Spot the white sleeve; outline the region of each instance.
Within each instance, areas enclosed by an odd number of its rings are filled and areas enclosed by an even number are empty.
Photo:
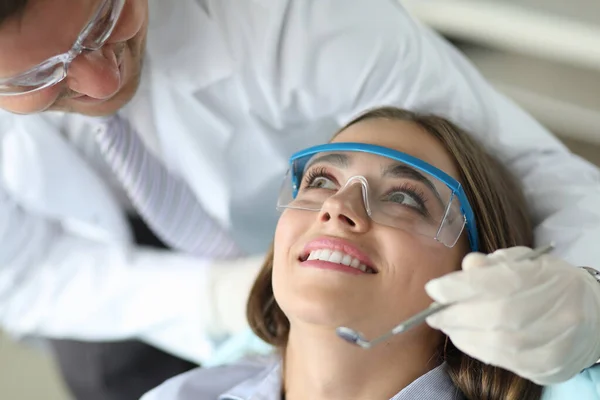
[[[94,201],[103,194],[101,180],[93,181],[78,168],[78,174],[70,175],[69,171],[81,161],[76,159],[69,161],[68,154],[49,150],[49,145],[39,136],[33,141],[24,140],[26,149],[36,153],[23,159],[40,161],[37,169],[55,167],[57,162],[50,159],[59,157],[64,165],[44,175],[35,171],[16,182],[23,185],[33,181],[32,190],[47,208],[41,206],[27,196],[18,197],[30,187],[19,188],[6,169],[0,178],[0,300],[0,326],[16,336],[38,336],[84,340],[117,340],[129,338],[140,338],[164,350],[199,363],[211,355],[216,339],[246,329],[245,306],[248,292],[261,262],[253,258],[219,262],[178,253],[131,246],[126,235],[116,233],[114,238],[105,237],[123,222],[107,211],[109,222],[96,236],[77,225],[78,218],[84,220],[90,213],[94,218],[97,207],[111,207],[112,203],[105,201],[76,210],[78,202]],[[13,169],[28,167],[18,156],[20,147],[2,147],[0,168],[8,166]],[[56,128],[56,122],[35,118],[30,121],[20,119],[18,128],[25,132]],[[0,113],[0,137],[9,132],[16,137],[21,131],[15,129],[16,116],[5,117]],[[66,178],[70,185],[51,185]],[[86,197],[78,189],[87,186]],[[32,149],[33,144],[44,147]]]
[[[175,253],[100,243],[65,233],[56,222],[27,212],[9,197],[0,184],[0,297],[0,325],[10,333],[18,336],[27,335],[85,340],[116,340],[141,336],[152,342],[157,335],[156,345],[170,352],[173,345],[173,352],[197,362],[209,356],[211,349],[211,325],[215,319],[210,297],[210,263]],[[177,339],[184,339],[185,343],[177,343]],[[165,336],[165,329],[172,333]]]
[[[600,184],[600,172],[596,167],[574,155],[542,126],[490,86],[463,55],[435,33],[412,18],[397,0],[375,0],[367,2],[351,2],[332,0],[322,0],[305,6],[303,17],[290,26],[301,27],[285,33],[290,51],[289,63],[281,66],[287,80],[305,89],[300,99],[309,100],[301,104],[307,113],[325,112],[337,115],[341,125],[368,107],[391,105],[444,116],[471,132],[483,145],[509,167],[522,182],[533,214],[537,244],[555,241],[559,255],[574,264],[600,267]]]

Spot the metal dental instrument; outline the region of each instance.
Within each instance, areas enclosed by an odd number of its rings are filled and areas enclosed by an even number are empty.
[[[447,308],[456,303],[440,304],[434,301],[428,308],[416,314],[399,324],[387,333],[373,340],[369,341],[360,333],[348,327],[339,327],[335,330],[338,336],[348,342],[366,349],[371,348],[376,345],[387,340],[393,336],[406,331],[426,321],[428,317]],[[550,244],[531,251],[521,257],[517,257],[514,261],[534,260],[554,249],[554,244]]]

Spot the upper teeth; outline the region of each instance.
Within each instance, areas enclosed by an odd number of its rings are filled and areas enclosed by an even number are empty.
[[[326,249],[322,249],[320,250],[312,250],[307,260],[321,260],[344,265],[359,269],[364,272],[366,272],[371,269],[357,259],[341,251],[334,251]]]

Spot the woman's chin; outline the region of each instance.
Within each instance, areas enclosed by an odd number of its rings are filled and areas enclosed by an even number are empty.
[[[331,329],[333,335],[335,333],[335,328],[342,326],[354,326],[357,322],[365,319],[371,314],[368,309],[349,304],[339,299],[334,300],[321,298],[317,296],[313,296],[309,299],[305,299],[301,301],[294,301],[293,304],[281,304],[282,308],[292,323],[296,322],[307,325],[318,326]]]

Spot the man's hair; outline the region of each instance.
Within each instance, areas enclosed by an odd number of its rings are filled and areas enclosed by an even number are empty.
[[[19,16],[23,11],[26,7],[28,3],[28,0],[0,0],[0,24],[11,18]]]

